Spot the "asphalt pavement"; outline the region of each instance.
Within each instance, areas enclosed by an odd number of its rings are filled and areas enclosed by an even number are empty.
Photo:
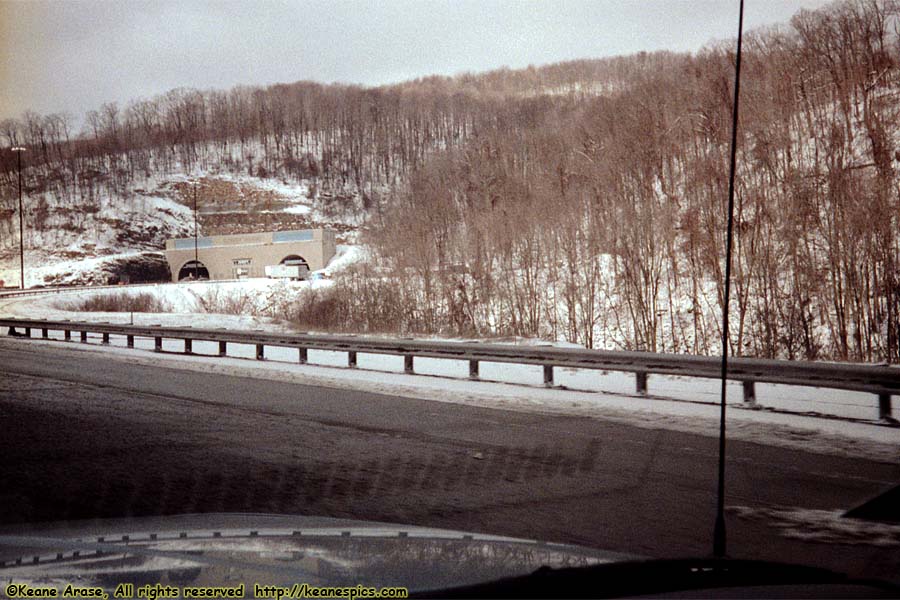
[[[599,418],[551,416],[184,370],[130,364],[127,356],[79,352],[65,346],[2,338],[0,344],[0,524],[206,512],[282,513],[363,519],[472,531],[577,544],[654,557],[698,556],[710,553],[715,501],[717,440],[707,436],[607,422]],[[900,570],[900,544],[878,545],[865,539],[810,542],[787,536],[777,522],[745,517],[746,509],[805,509],[834,512],[848,509],[900,482],[900,465],[731,441],[726,455],[729,555],[815,564],[857,575],[896,578]]]

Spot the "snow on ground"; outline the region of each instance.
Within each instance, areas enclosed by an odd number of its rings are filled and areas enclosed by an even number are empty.
[[[836,544],[865,545],[884,547],[893,547],[900,546],[900,524],[894,525],[890,524],[843,517],[843,511],[834,511],[803,509],[783,507],[773,508],[756,508],[741,506],[728,507],[728,511],[742,519],[760,521],[764,522],[779,530],[784,537],[803,541]]]
[[[327,266],[322,271],[331,274],[338,273],[348,268],[352,265],[366,260],[369,256],[368,250],[365,246],[359,245],[353,245],[339,244],[336,248],[336,253]]]
[[[262,278],[217,282],[204,281],[124,286],[117,288],[61,290],[36,296],[15,297],[0,297],[0,314],[5,317],[119,323],[131,323],[139,325],[159,325],[169,327],[183,327],[243,329],[283,332],[290,327],[269,317],[207,313],[203,307],[212,309],[225,304],[240,305],[247,312],[262,312],[277,302],[289,302],[299,296],[305,290],[325,287],[332,284],[328,281],[310,282],[293,282]],[[119,294],[134,295],[150,294],[167,304],[171,312],[160,313],[98,312],[80,312],[71,307],[90,297]]]
[[[155,325],[175,327],[246,329],[278,333],[296,331],[291,324],[266,316],[248,315],[279,315],[278,306],[302,301],[304,291],[331,286],[330,280],[294,282],[261,278],[226,282],[189,282],[125,287],[99,290],[67,290],[56,293],[20,298],[0,298],[0,314],[10,317]],[[821,388],[791,386],[757,383],[757,409],[762,412],[775,411],[834,417],[845,420],[872,421],[877,418],[876,396],[868,393]],[[649,375],[649,392],[653,398],[678,400],[688,412],[690,402],[715,406],[720,399],[720,385],[718,380],[657,375]],[[555,371],[555,383],[559,388],[614,395],[631,395],[635,393],[634,375],[622,372],[603,372],[558,367]],[[71,308],[80,301],[98,294],[151,294],[168,305],[170,313],[78,312]],[[543,375],[538,366],[483,363],[481,373],[483,378],[509,383],[541,384]],[[419,359],[419,370],[443,377],[468,377],[467,364],[450,365],[450,361]],[[342,246],[341,252],[327,269],[339,270],[363,252],[355,246]],[[368,368],[387,371],[402,371],[398,358],[380,357]],[[497,339],[488,342],[571,347],[576,345],[525,339]],[[728,387],[729,403],[744,409],[740,382],[731,382]],[[225,306],[237,307],[239,314],[215,314]],[[460,342],[473,340],[425,337]],[[370,359],[361,358],[360,367]]]
[[[512,410],[603,419],[645,428],[681,431],[711,436],[717,435],[719,407],[715,403],[717,385],[714,381],[658,376],[650,376],[650,396],[635,395],[633,375],[558,368],[557,388],[543,388],[540,366],[481,362],[481,381],[468,381],[468,362],[457,360],[417,358],[415,362],[416,376],[403,373],[403,357],[358,353],[358,369],[346,369],[347,355],[342,352],[308,350],[309,365],[298,364],[297,349],[265,347],[266,361],[254,361],[255,351],[253,345],[229,344],[227,358],[217,358],[218,343],[193,341],[193,356],[183,355],[183,342],[176,340],[163,340],[164,354],[152,353],[153,339],[135,339],[135,350],[126,349],[124,336],[112,336],[110,347],[97,346],[101,336],[90,336],[88,345],[72,343],[66,346],[79,351],[108,353],[114,358],[149,365],[276,380]],[[900,429],[873,423],[751,409],[741,404],[739,385],[729,386],[728,438],[808,451],[896,462],[900,445]],[[285,331],[285,326],[271,320],[242,317],[184,315],[194,327]],[[177,315],[135,315],[136,324],[186,325]],[[875,412],[875,396],[866,399],[857,407],[871,418]],[[763,404],[778,404],[785,390],[778,391],[779,395],[759,398]],[[790,388],[796,394],[820,395],[827,390]],[[109,315],[119,322],[128,322],[129,314]],[[62,340],[62,332],[51,332],[51,339]],[[53,341],[33,340],[29,343],[60,343]],[[575,389],[575,382],[586,385]]]
[[[244,186],[249,186],[262,190],[274,192],[286,201],[296,205],[309,205],[311,193],[309,182],[304,180],[298,183],[293,183],[271,178],[262,178],[245,175],[238,175],[223,171],[209,175],[217,180],[227,181]]]
[[[269,363],[152,355],[141,359],[196,368],[197,362],[210,361],[202,368],[220,372],[269,377],[273,370],[288,380],[465,403],[535,411],[594,416],[657,428],[667,428],[716,435],[720,386],[717,380],[655,375],[649,375],[649,396],[636,396],[634,374],[564,368],[555,369],[555,389],[544,389],[541,366],[481,362],[481,382],[468,382],[468,364],[464,361],[416,358],[416,371],[429,377],[404,375],[402,357],[358,354],[359,370],[321,368],[346,366],[345,353],[309,351],[311,366],[296,365],[296,349],[267,348]],[[290,324],[265,316],[244,316],[248,313],[265,314],[274,304],[302,301],[303,291],[330,286],[331,280],[291,282],[261,278],[227,282],[189,282],[125,287],[101,290],[68,290],[24,298],[0,297],[0,315],[12,317],[238,330],[253,330],[278,333],[294,331]],[[737,438],[828,452],[873,454],[883,459],[897,460],[900,429],[877,424],[877,398],[869,393],[757,383],[757,409],[743,405],[740,383],[729,383],[730,435]],[[87,313],[68,310],[72,304],[96,294],[150,294],[168,303],[171,313]],[[336,256],[323,271],[333,276],[368,255],[364,246],[340,245]],[[533,345],[574,346],[536,340],[508,339],[488,342]],[[214,314],[218,307],[243,303],[242,315]],[[228,349],[236,358],[253,358],[253,348],[236,345]],[[218,349],[212,343],[194,342],[194,352],[216,354]],[[165,350],[181,351],[180,342],[165,341]],[[77,262],[88,268],[104,259],[91,259]],[[151,340],[138,341],[138,347],[151,348]]]
[[[278,304],[297,301],[305,290],[328,288],[334,282],[326,280],[296,282],[265,278],[253,278],[239,281],[219,281],[168,283],[101,289],[62,290],[45,295],[0,299],[0,314],[13,317],[30,318],[107,321],[117,323],[126,322],[122,313],[90,313],[78,312],[70,308],[79,302],[96,295],[129,294],[151,294],[168,305],[172,313],[151,313],[135,315],[135,323],[151,322],[168,326],[197,325],[198,319],[214,327],[227,326],[232,327],[240,323],[265,324],[273,321],[261,317],[225,315],[210,315],[224,304],[241,305],[246,314],[265,314]],[[86,274],[102,270],[104,264],[119,259],[140,254],[136,252],[76,260],[64,260],[30,270],[31,277],[62,276],[60,283],[86,278]],[[336,255],[321,272],[331,276],[339,273],[367,256],[366,248],[352,245],[338,245]]]
[[[37,258],[34,253],[29,253],[26,257],[26,272],[27,276],[26,285],[33,285],[44,282],[50,279],[55,279],[58,285],[86,279],[88,274],[102,271],[104,266],[119,259],[135,257],[142,253],[138,251],[133,251],[88,258],[59,260],[49,263],[40,263],[39,266],[34,266],[37,262]],[[19,269],[17,264],[15,267],[0,267],[0,279],[4,280],[9,284],[18,284],[19,278]]]

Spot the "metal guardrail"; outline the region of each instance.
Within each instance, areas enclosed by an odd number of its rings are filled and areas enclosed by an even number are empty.
[[[49,294],[55,294],[65,292],[87,290],[85,289],[96,290],[100,290],[118,288],[120,289],[125,286],[101,285],[103,286],[59,286],[19,289],[9,289],[0,290],[0,298],[10,298],[31,296]],[[148,285],[146,284],[137,284],[140,285]]]
[[[265,346],[297,348],[299,363],[306,363],[308,350],[347,352],[349,368],[356,367],[358,353],[404,356],[405,373],[414,374],[414,357],[449,359],[468,361],[470,379],[479,379],[479,362],[542,365],[545,385],[553,386],[554,367],[630,372],[636,375],[636,392],[647,394],[649,373],[714,379],[720,377],[720,358],[686,355],[548,347],[526,347],[473,342],[464,343],[342,335],[283,334],[217,329],[199,329],[83,322],[16,319],[0,319],[0,327],[8,327],[11,335],[31,336],[31,329],[40,329],[45,339],[50,331],[63,331],[66,341],[71,340],[71,331],[79,332],[81,342],[86,343],[88,333],[102,334],[102,343],[108,344],[110,335],[126,336],[128,348],[133,348],[135,337],[155,339],[154,351],[161,352],[163,339],[184,340],[184,353],[193,354],[193,341],[218,342],[218,356],[226,356],[228,342],[255,346],[257,360],[265,359]],[[876,394],[879,420],[892,420],[891,396],[900,394],[900,368],[882,365],[734,358],[729,361],[728,380],[743,382],[743,401],[752,405],[756,403],[755,382],[848,390]],[[24,329],[21,335],[15,329]]]
[[[242,280],[234,279],[224,279],[222,280],[196,280],[190,281],[141,283],[137,284],[93,285],[70,286],[66,285],[28,288],[22,290],[17,288],[0,290],[0,299],[72,292],[86,291],[113,290],[124,291],[129,289],[178,285],[213,284],[233,283]]]

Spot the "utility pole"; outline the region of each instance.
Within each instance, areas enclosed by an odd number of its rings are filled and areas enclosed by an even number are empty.
[[[23,236],[24,226],[22,192],[22,181],[21,158],[22,154],[25,150],[25,147],[17,146],[11,149],[17,153],[18,183],[18,199],[19,221],[20,245],[20,289],[25,290],[24,275],[24,234]]]
[[[198,247],[198,229],[197,206],[197,183],[194,183],[193,188],[193,201],[194,223],[194,247],[195,251],[194,270],[194,276],[195,280],[199,280],[199,270]]]

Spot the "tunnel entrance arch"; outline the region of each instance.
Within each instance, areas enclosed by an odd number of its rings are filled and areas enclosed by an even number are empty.
[[[191,260],[184,264],[179,271],[178,277],[178,281],[189,279],[209,279],[209,272],[206,266],[202,262]]]
[[[299,265],[308,266],[307,261],[302,257],[298,255],[289,255],[281,260],[281,264],[286,265]]]

